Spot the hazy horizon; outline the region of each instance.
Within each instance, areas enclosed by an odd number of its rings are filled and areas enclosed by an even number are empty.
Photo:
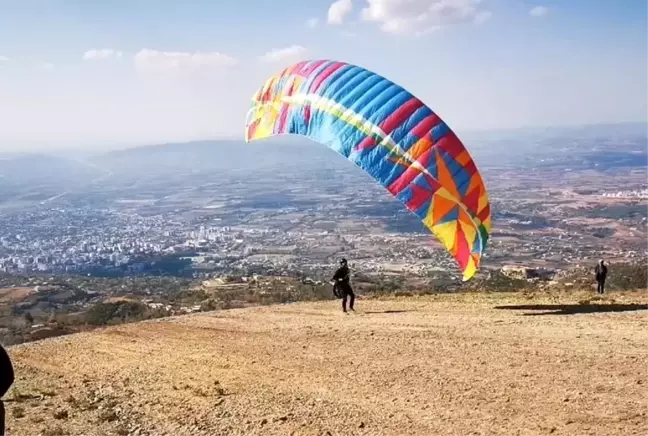
[[[199,138],[187,140],[169,140],[136,142],[128,141],[108,143],[104,141],[87,141],[74,145],[74,141],[67,141],[57,144],[48,141],[26,144],[15,141],[0,141],[0,155],[29,153],[30,154],[86,154],[91,155],[138,148],[198,143],[203,142],[244,142],[243,136],[239,137]],[[579,124],[544,126],[524,126],[518,127],[455,131],[469,149],[474,146],[471,142],[491,138],[495,139],[511,135],[516,136],[521,135],[556,134],[561,131],[573,132],[580,129],[592,129],[601,128],[608,129],[614,127],[636,129],[636,133],[648,137],[648,122],[629,121],[625,122],[589,124]],[[265,140],[275,143],[290,142],[312,142],[309,138],[297,135],[289,135]]]

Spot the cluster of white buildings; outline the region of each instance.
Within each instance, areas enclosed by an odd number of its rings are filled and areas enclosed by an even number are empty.
[[[625,190],[614,192],[607,192],[602,194],[602,197],[615,198],[633,198],[648,199],[648,187],[643,189],[631,190]]]

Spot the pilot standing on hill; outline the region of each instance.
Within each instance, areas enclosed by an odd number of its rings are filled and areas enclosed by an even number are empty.
[[[5,412],[4,403],[2,402],[2,398],[8,391],[14,381],[14,372],[12,364],[8,354],[2,345],[0,345],[0,436],[5,435]]]
[[[343,312],[347,313],[346,305],[347,301],[347,297],[350,297],[349,305],[349,309],[354,312],[354,307],[355,295],[351,287],[350,282],[350,271],[347,264],[347,260],[343,257],[340,261],[340,268],[338,268],[333,277],[333,281],[334,281],[337,288],[342,295],[342,304]]]
[[[601,259],[595,268],[595,275],[597,283],[597,294],[603,294],[604,292],[605,282],[608,270],[606,265],[605,265],[603,260]]]

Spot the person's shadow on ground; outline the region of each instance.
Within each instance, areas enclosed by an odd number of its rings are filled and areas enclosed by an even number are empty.
[[[411,310],[380,310],[376,311],[366,311],[363,313],[368,314],[390,314],[405,313],[414,312]]]
[[[595,313],[622,312],[648,310],[648,304],[639,304],[635,303],[625,304],[576,304],[537,304],[515,305],[508,305],[496,306],[495,309],[512,310],[541,311],[524,313],[525,316],[552,315],[569,315]]]

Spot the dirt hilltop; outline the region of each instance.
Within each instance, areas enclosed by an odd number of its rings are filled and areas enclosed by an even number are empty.
[[[608,295],[601,300],[583,301],[584,295],[514,294],[468,294],[357,300],[357,314],[342,315],[338,302],[303,303],[212,312],[125,325],[10,347],[18,377],[7,403],[8,435],[46,434],[216,434],[343,435],[594,434],[618,435],[648,434],[648,343],[647,294],[643,292]]]

